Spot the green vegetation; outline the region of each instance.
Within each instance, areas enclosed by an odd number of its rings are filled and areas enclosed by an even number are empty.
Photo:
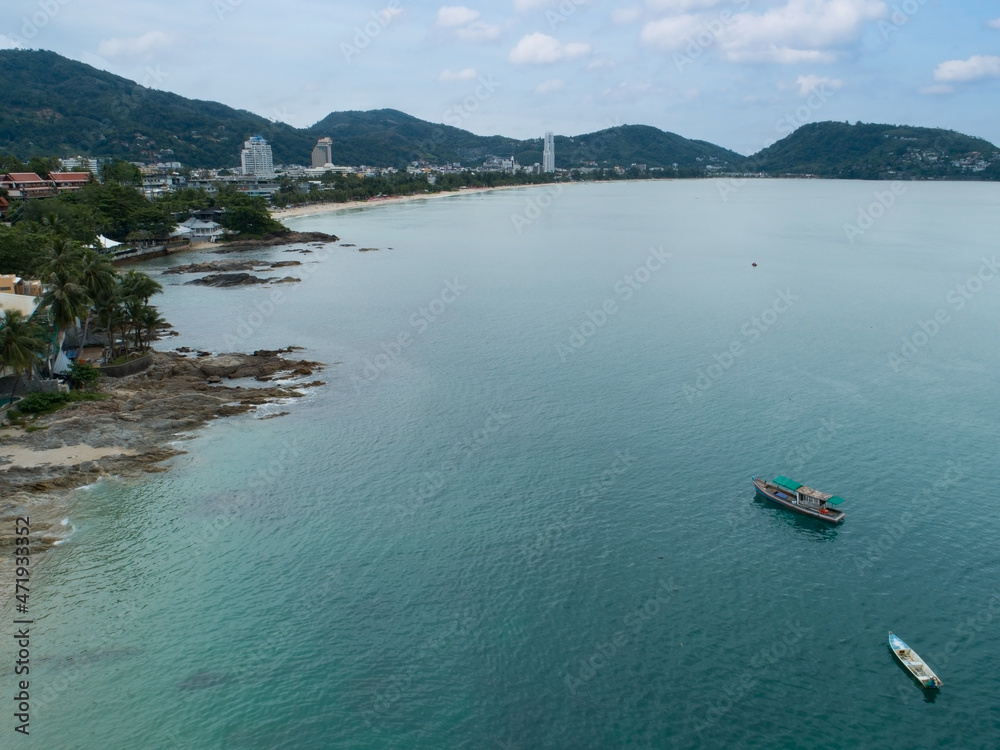
[[[98,368],[86,363],[74,362],[71,367],[68,373],[68,377],[71,387],[80,390],[88,390],[94,387],[100,379],[101,374]]]
[[[23,398],[11,412],[17,411],[21,415],[29,414],[39,416],[54,412],[72,403],[103,401],[110,397],[106,394],[75,391],[67,394],[62,392],[50,393],[33,393]],[[15,419],[19,415],[11,414]]]
[[[121,276],[107,258],[91,248],[84,247],[66,236],[67,226],[54,218],[24,234],[27,247],[41,247],[28,258],[27,264],[44,283],[39,309],[31,320],[26,320],[20,312],[7,310],[0,320],[0,367],[10,367],[19,376],[31,372],[43,363],[50,372],[68,330],[83,324],[81,341],[88,342],[92,326],[107,340],[107,349],[111,358],[137,351],[147,352],[156,331],[165,324],[157,309],[149,304],[150,298],[162,290],[161,285],[146,274],[132,270]],[[82,365],[76,365],[69,375],[82,383],[93,382],[93,377]],[[20,273],[0,255],[0,273]]]
[[[218,193],[211,195],[200,189],[186,189],[167,194],[157,202],[156,206],[163,211],[183,220],[192,210],[218,208],[226,209],[220,217],[220,223],[228,230],[239,233],[242,238],[251,237],[258,237],[271,233],[288,231],[285,227],[271,218],[268,202],[265,198],[249,196],[228,185],[220,185]]]
[[[1000,179],[1000,150],[988,141],[945,130],[877,124],[822,122],[803,126],[790,135],[750,158],[745,167],[751,171],[760,171],[770,174],[813,174],[821,177],[855,179]]]

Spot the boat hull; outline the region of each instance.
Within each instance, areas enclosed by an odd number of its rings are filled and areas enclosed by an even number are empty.
[[[942,683],[939,677],[930,668],[902,639],[890,632],[889,637],[889,645],[896,659],[925,690],[940,690]]]
[[[841,511],[823,513],[791,502],[778,496],[775,492],[769,489],[763,480],[752,477],[752,480],[758,495],[759,495],[797,513],[829,523],[834,524],[842,523],[846,515]]]

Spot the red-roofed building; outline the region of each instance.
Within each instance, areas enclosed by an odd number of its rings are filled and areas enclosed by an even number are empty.
[[[8,200],[4,196],[0,196],[0,221],[5,221],[10,205]]]
[[[91,175],[87,172],[52,172],[49,176],[52,181],[59,192],[71,191],[75,191],[80,189],[91,181]]]
[[[54,182],[43,179],[35,173],[9,173],[0,178],[0,188],[7,189],[10,198],[20,199],[50,197],[57,194]]]

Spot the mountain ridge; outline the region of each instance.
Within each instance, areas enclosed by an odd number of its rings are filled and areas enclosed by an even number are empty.
[[[487,156],[513,157],[523,165],[542,161],[542,139],[515,139],[500,135],[480,136],[451,125],[428,122],[394,109],[332,112],[308,128],[298,128],[219,103],[148,88],[130,80],[44,50],[7,50],[0,50],[0,72],[5,106],[0,109],[0,150],[26,160],[34,156],[87,156],[124,158],[133,161],[176,161],[193,168],[238,166],[243,140],[258,133],[269,141],[277,164],[308,164],[317,138],[332,137],[336,163],[400,168],[413,161],[475,165]],[[750,158],[703,140],[691,139],[647,125],[623,125],[576,136],[555,135],[557,168],[607,168],[642,164],[678,176],[752,172],[770,176],[799,175],[853,179],[1000,179],[1000,149],[986,140],[942,129],[901,125],[824,122],[806,124]]]

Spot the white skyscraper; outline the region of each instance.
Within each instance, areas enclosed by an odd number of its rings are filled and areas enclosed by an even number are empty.
[[[552,132],[546,132],[544,140],[544,145],[542,171],[548,173],[555,173],[555,155],[554,136]]]
[[[265,179],[271,179],[275,177],[273,162],[272,150],[263,137],[258,135],[245,142],[241,157],[243,174]]]

